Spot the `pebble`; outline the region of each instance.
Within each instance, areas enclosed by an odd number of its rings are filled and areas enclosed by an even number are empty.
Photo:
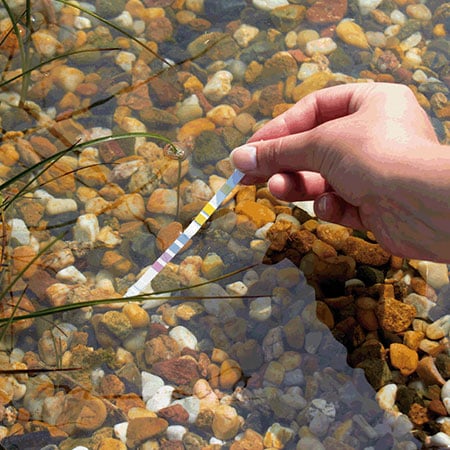
[[[255,8],[265,11],[270,11],[276,8],[284,6],[288,6],[289,4],[288,0],[252,0],[252,3]]]
[[[389,349],[390,359],[392,366],[399,369],[402,375],[408,376],[415,372],[418,364],[418,356],[417,352],[411,349],[405,345],[397,343],[391,344]]]
[[[249,311],[249,316],[254,320],[261,322],[265,321],[269,319],[272,313],[272,306],[270,297],[259,297],[251,301]]]
[[[429,437],[428,443],[432,446],[438,447],[441,448],[449,448],[450,446],[450,437],[447,433],[439,432]]]
[[[164,386],[164,382],[162,378],[147,372],[143,371],[141,373],[142,393],[142,397],[144,402],[146,402],[155,395],[158,390]]]
[[[97,238],[99,234],[99,225],[97,217],[91,213],[87,213],[79,216],[73,229],[74,239],[80,242],[89,242],[93,243]]]
[[[53,57],[61,46],[57,39],[50,33],[43,30],[38,30],[31,34],[32,40],[35,48],[39,55],[47,59]]]
[[[426,335],[429,339],[438,340],[445,337],[448,337],[450,333],[450,315],[447,314],[426,327]]]
[[[227,127],[233,126],[236,116],[236,112],[231,106],[222,104],[217,106],[213,108],[208,112],[206,116],[213,122],[218,126]]]
[[[57,198],[52,198],[47,201],[46,206],[46,213],[52,216],[54,216],[71,212],[76,212],[78,209],[77,203],[73,199]]]
[[[415,293],[412,293],[407,295],[404,299],[404,303],[413,306],[416,310],[416,317],[419,318],[427,319],[432,308],[433,308],[437,305],[426,297]]]
[[[175,401],[171,404],[174,405],[180,404],[187,412],[189,417],[188,422],[193,425],[197,420],[198,416],[200,412],[200,401],[197,397],[193,396],[188,396],[181,399]]]
[[[375,397],[379,405],[382,409],[386,411],[390,411],[394,410],[398,388],[397,384],[387,384],[380,388],[377,393]]]
[[[305,48],[305,52],[308,56],[312,56],[317,53],[319,54],[328,55],[337,49],[337,45],[332,38],[328,37],[323,37],[318,39],[307,41]]]
[[[199,100],[197,95],[193,94],[181,102],[177,104],[177,108],[175,113],[181,124],[184,124],[188,122],[203,117],[203,110],[200,105]]]
[[[196,336],[189,330],[183,326],[177,326],[170,330],[169,335],[179,345],[180,349],[187,348],[195,351],[198,350],[198,344]]]
[[[363,29],[356,23],[352,21],[348,20],[344,20],[339,23],[336,28],[336,33],[339,38],[344,42],[349,45],[354,46],[358,48],[365,49],[370,47]]]
[[[75,266],[71,265],[62,269],[55,274],[56,278],[60,281],[65,282],[71,284],[83,284],[87,282],[87,279]]]
[[[214,416],[211,427],[215,437],[222,440],[228,440],[234,438],[238,432],[241,424],[241,422],[236,410],[236,409],[231,406],[227,405],[219,405],[215,411]]]
[[[263,443],[266,448],[275,448],[280,449],[284,448],[287,443],[294,437],[294,430],[288,427],[285,427],[276,422],[271,425],[266,432],[264,436]]]
[[[358,4],[361,14],[364,16],[368,15],[373,11],[381,4],[383,0],[358,0]]]
[[[241,24],[238,29],[234,32],[233,37],[236,41],[240,47],[244,48],[248,47],[251,42],[258,34],[260,30],[256,27],[246,24]]]
[[[417,264],[417,269],[422,277],[429,285],[435,289],[440,289],[449,283],[449,278],[447,265],[442,263],[438,263],[426,261],[419,261]]]
[[[231,83],[233,79],[233,76],[230,71],[220,70],[209,79],[203,90],[203,93],[207,99],[213,102],[218,102],[230,92],[232,86]]]
[[[30,237],[31,235],[25,222],[21,219],[10,219],[7,223],[10,228],[10,236],[9,234],[10,239],[14,239],[21,245],[28,245],[30,242]]]
[[[156,391],[146,402],[146,406],[147,410],[156,412],[163,408],[167,407],[171,404],[172,400],[172,395],[175,388],[169,385],[164,385],[159,388]]]

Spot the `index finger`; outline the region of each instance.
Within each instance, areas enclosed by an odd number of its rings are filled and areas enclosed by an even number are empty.
[[[323,89],[312,93],[303,98],[287,111],[273,119],[266,124],[251,137],[248,142],[252,142],[270,139],[274,139],[310,130],[328,121],[349,115],[358,110],[365,96],[357,95],[373,89],[373,83],[362,84],[353,83]]]

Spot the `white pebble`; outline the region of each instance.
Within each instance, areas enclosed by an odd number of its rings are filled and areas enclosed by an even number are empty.
[[[180,349],[187,348],[194,350],[198,350],[198,342],[196,336],[189,330],[183,326],[176,326],[169,332],[169,336],[176,341],[180,348]]]
[[[71,265],[62,269],[56,273],[56,277],[59,281],[66,282],[70,284],[82,284],[87,282],[87,279],[75,266]]]
[[[21,245],[28,245],[30,242],[30,237],[31,235],[25,223],[22,219],[14,218],[7,222],[10,229],[10,238],[17,240]]]
[[[304,80],[311,76],[312,75],[320,71],[319,65],[315,63],[307,62],[303,62],[305,63],[302,63],[297,74],[297,78],[300,80]]]
[[[250,303],[249,314],[250,318],[261,322],[269,319],[271,315],[272,311],[271,298],[269,297],[259,297],[255,299]]]
[[[276,222],[284,221],[285,222],[289,222],[294,225],[298,227],[301,225],[297,218],[296,218],[290,214],[284,213],[279,213],[276,218]]]
[[[91,213],[87,213],[89,214],[80,215],[73,229],[74,237],[75,240],[81,242],[95,242],[96,239],[99,233],[99,225],[97,217]]]
[[[422,36],[421,32],[415,32],[409,36],[400,43],[400,48],[404,51],[411,49],[417,46],[422,40]]]
[[[243,24],[234,32],[233,37],[236,41],[240,47],[245,48],[249,45],[252,40],[257,36],[259,32],[258,28],[247,24]]]
[[[320,345],[322,338],[322,332],[320,331],[310,331],[312,332],[308,332],[305,336],[305,340],[304,347],[307,352],[311,354],[315,354],[320,346]]]
[[[132,28],[135,34],[135,35],[139,35],[143,33],[144,33],[146,25],[144,21],[142,20],[135,20],[133,23]]]
[[[449,448],[450,446],[450,436],[443,432],[439,432],[435,434],[431,436],[430,435],[429,443],[433,446],[445,448]]]
[[[155,393],[146,403],[146,409],[156,412],[163,408],[164,408],[170,405],[172,398],[172,394],[174,390],[174,386],[164,385],[158,389]]]
[[[306,43],[305,53],[309,56],[311,56],[317,53],[320,54],[327,55],[333,52],[337,47],[337,45],[332,38],[328,37],[325,37],[313,40]]]
[[[171,405],[179,404],[188,412],[189,416],[188,422],[192,424],[196,422],[198,415],[200,411],[200,400],[196,397],[192,396],[188,396],[178,400],[174,401]]]
[[[376,399],[380,407],[381,408],[386,411],[390,411],[394,408],[395,404],[396,396],[398,388],[396,384],[387,384],[378,391],[376,395]]]
[[[397,9],[396,9],[392,11],[390,15],[390,18],[393,23],[394,24],[399,25],[403,25],[405,24],[407,19],[405,14],[401,11]]]
[[[266,239],[267,233],[268,231],[274,223],[273,222],[269,222],[260,228],[255,231],[255,237],[259,239]]]
[[[254,7],[265,11],[270,11],[278,7],[285,6],[289,5],[289,2],[286,0],[253,0],[252,2]]]
[[[204,87],[203,92],[206,97],[211,101],[215,102],[219,101],[230,92],[232,86],[231,83],[233,79],[233,76],[230,71],[220,70],[214,74]]]
[[[115,23],[123,28],[130,29],[134,28],[133,27],[133,18],[129,12],[124,10],[121,14],[114,19]]]
[[[46,191],[42,189],[39,189],[34,192],[33,197],[36,200],[41,204],[45,206],[48,201],[48,200],[52,199],[56,198],[55,197]]]
[[[396,24],[388,26],[384,31],[384,35],[385,33],[386,37],[393,37],[397,35],[400,31],[401,30],[401,26],[397,24]]]
[[[178,425],[171,425],[167,428],[166,433],[167,439],[170,441],[181,441],[184,435],[187,431],[187,430],[184,426]]]
[[[231,283],[225,286],[226,291],[229,295],[238,296],[245,296],[248,291],[248,289],[245,284],[241,281],[236,281],[238,282]]]
[[[415,82],[419,83],[423,83],[427,81],[428,79],[428,77],[424,71],[420,69],[419,69],[414,72],[412,77]]]
[[[89,18],[81,16],[76,16],[74,20],[74,27],[79,30],[88,29],[92,28],[92,24]]]
[[[122,443],[126,444],[127,436],[127,434],[128,422],[123,422],[114,425],[114,434]]]
[[[152,374],[144,371],[141,373],[142,387],[142,397],[144,402],[147,402],[164,384],[163,379],[158,376]]]
[[[402,65],[408,68],[414,68],[422,65],[422,59],[421,55],[417,52],[418,48],[414,48],[406,52],[402,62]]]
[[[116,64],[124,70],[125,72],[130,73],[134,62],[135,62],[136,58],[136,57],[133,53],[124,51],[120,51],[117,55],[115,59]]]
[[[54,215],[62,214],[70,212],[74,212],[77,211],[77,203],[72,199],[63,199],[55,198],[49,200],[46,205],[46,213],[53,216]]]
[[[436,289],[440,289],[449,283],[449,278],[447,265],[443,263],[439,263],[427,261],[419,261],[417,267],[419,272],[424,280],[431,286]]]
[[[441,399],[443,400],[446,398],[450,398],[450,380],[447,380],[445,384],[442,386],[441,391]]]
[[[449,336],[450,330],[450,314],[447,314],[434,322],[427,327],[426,332],[426,336],[430,339],[434,340],[438,340]]]
[[[185,99],[183,102],[177,104],[176,115],[182,124],[186,123],[192,120],[199,118],[203,116],[203,110],[200,105],[197,95],[193,94]]]
[[[374,10],[381,4],[383,0],[358,0],[358,4],[360,11],[362,15],[367,15]]]

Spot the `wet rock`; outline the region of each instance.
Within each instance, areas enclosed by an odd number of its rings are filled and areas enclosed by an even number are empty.
[[[417,369],[417,373],[422,381],[427,385],[431,385],[436,384],[440,386],[444,385],[445,381],[442,376],[437,369],[433,358],[429,356],[425,356],[419,361]]]
[[[266,206],[260,203],[251,201],[245,201],[240,203],[236,207],[235,212],[239,214],[243,214],[253,221],[258,228],[262,227],[264,225],[269,222],[273,222],[275,219],[275,213],[270,209]]]
[[[204,12],[205,16],[208,20],[215,21],[230,21],[238,18],[241,11],[245,8],[246,4],[245,0],[234,0],[226,2],[223,2],[219,0],[204,0]]]
[[[188,424],[189,415],[187,411],[179,404],[175,404],[158,410],[158,415],[162,418],[173,424]]]
[[[200,165],[204,165],[210,163],[214,163],[221,159],[226,158],[230,152],[225,148],[222,141],[218,135],[212,131],[207,130],[200,133],[195,142],[195,150],[193,156],[195,162]]]
[[[405,345],[393,343],[391,344],[389,349],[390,359],[392,366],[399,369],[402,375],[408,376],[412,374],[416,370],[418,363],[418,356],[417,352],[411,349]]]
[[[226,405],[220,405],[215,411],[213,420],[212,425],[212,430],[215,436],[219,439],[228,440],[234,438],[239,430],[241,423],[240,419],[236,411],[232,406]]]
[[[336,28],[336,33],[343,42],[347,44],[358,48],[365,49],[369,47],[367,39],[363,29],[358,24],[354,22],[349,20],[345,20],[340,22]]]
[[[411,324],[416,315],[416,311],[414,307],[391,298],[386,298],[378,302],[376,312],[380,325],[385,331],[398,332],[405,331]]]
[[[146,441],[160,436],[167,430],[168,424],[167,420],[157,417],[142,417],[133,419],[128,422],[128,426],[126,434],[127,445],[132,448],[138,446]]]
[[[426,261],[420,261],[417,265],[417,269],[421,275],[424,280],[432,287],[436,289],[440,289],[445,285],[449,284],[449,280],[448,269],[446,264],[432,262]]]
[[[269,428],[265,434],[263,442],[265,447],[279,448],[283,448],[294,436],[294,432],[291,428],[285,427],[277,423],[273,423]]]
[[[191,381],[199,378],[199,374],[198,365],[196,361],[190,357],[180,357],[178,358],[174,358],[154,363],[152,369],[155,374],[165,379],[170,383],[183,384],[189,384]]]
[[[233,75],[229,72],[224,70],[220,70],[214,74],[204,87],[203,92],[207,99],[213,102],[218,102],[230,92],[231,88],[231,83],[233,79]]]
[[[151,194],[149,198],[146,206],[148,211],[154,213],[159,213],[171,215],[176,215],[178,202],[178,196],[176,190],[170,189],[158,188]]]
[[[126,194],[122,196],[112,204],[111,209],[111,214],[120,220],[128,221],[133,220],[142,220],[145,215],[145,208],[144,201],[141,195],[137,193],[132,193],[130,194]]]
[[[357,263],[378,266],[384,265],[389,261],[390,255],[378,244],[368,242],[360,238],[351,236],[346,241],[343,249],[344,253],[354,258]]]
[[[347,0],[338,0],[331,2],[326,1],[328,0],[317,0],[312,6],[307,9],[306,16],[307,20],[315,24],[323,25],[340,21],[345,15],[347,11]]]

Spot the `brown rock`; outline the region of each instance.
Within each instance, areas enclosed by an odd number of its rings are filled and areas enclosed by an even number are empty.
[[[333,315],[331,311],[326,303],[321,301],[317,301],[316,304],[316,309],[317,319],[319,320],[327,326],[330,330],[334,328],[334,319]]]
[[[232,438],[236,435],[239,430],[240,426],[240,420],[238,415],[235,409],[228,405],[223,404],[218,407],[215,412],[214,417],[212,424],[212,430],[215,436],[219,439],[227,440]]]
[[[318,224],[316,230],[317,237],[321,240],[329,244],[339,251],[344,247],[346,239],[350,237],[351,231],[349,228],[337,224],[327,223],[322,224]]]
[[[365,330],[371,331],[375,331],[378,329],[379,325],[374,309],[357,309],[356,314],[356,318],[357,320]]]
[[[180,100],[180,89],[171,82],[160,77],[151,77],[149,84],[151,88],[152,96],[155,95],[158,101],[159,105],[164,106],[174,105],[178,101]]]
[[[306,253],[310,251],[315,240],[316,240],[316,236],[311,232],[305,229],[300,229],[302,230],[297,230],[293,231],[290,235],[290,246],[294,249],[301,253]]]
[[[154,213],[162,213],[171,215],[175,215],[177,211],[177,193],[174,189],[169,189],[157,188],[151,195],[147,203],[147,211]]]
[[[165,361],[161,361],[154,364],[153,363],[152,370],[154,374],[162,377],[170,383],[183,384],[189,384],[198,379],[200,375],[197,362],[192,357],[186,356],[182,356],[182,357],[170,359]]]
[[[391,298],[386,298],[386,299],[379,301],[377,306],[376,313],[380,324],[383,330],[398,333],[406,330],[411,324],[416,314],[416,309],[412,306]]]
[[[238,362],[234,360],[230,359],[226,359],[221,365],[220,370],[220,385],[222,389],[230,389],[241,379],[242,375],[242,371]]]
[[[351,236],[346,240],[342,250],[348,255],[353,257],[357,263],[376,266],[380,266],[385,264],[389,261],[390,255],[378,244],[370,243],[360,238]]]
[[[157,236],[156,243],[157,248],[161,252],[165,251],[175,240],[182,232],[183,230],[181,223],[177,222],[171,222],[169,225],[162,227]],[[188,240],[188,243],[179,251],[182,251],[186,249],[190,246],[192,242]]]
[[[13,268],[16,274],[22,271],[24,271],[22,276],[26,279],[31,278],[35,273],[38,268],[38,264],[39,258],[33,261],[33,259],[37,257],[37,253],[35,251],[32,247],[27,245],[15,247],[12,253]],[[30,266],[27,268],[28,264]]]
[[[260,113],[266,116],[272,117],[273,110],[276,105],[284,101],[282,93],[282,86],[278,85],[270,85],[262,89],[258,102],[258,106]]]
[[[407,376],[411,374],[416,370],[418,363],[418,356],[417,352],[402,344],[394,343],[390,345],[390,359],[392,366],[400,370],[401,374]]]
[[[238,214],[242,214],[248,217],[258,228],[261,227],[267,223],[275,220],[275,213],[271,209],[264,205],[260,203],[251,201],[245,201],[240,203],[236,207],[235,212]]]
[[[267,233],[267,238],[270,242],[270,249],[276,251],[282,251],[285,247],[290,237],[290,234],[293,230],[293,225],[290,223],[285,221],[277,222],[271,226]]]
[[[182,405],[176,404],[161,409],[158,411],[158,415],[172,424],[187,424],[189,417],[189,413],[184,409]]]
[[[425,333],[421,331],[417,331],[410,330],[406,331],[403,337],[403,343],[411,349],[417,351],[419,348],[421,342],[425,337]]]
[[[160,361],[175,358],[181,355],[180,349],[176,341],[167,335],[164,334],[153,338],[146,342],[144,349],[145,360],[147,364],[152,365]]]
[[[115,251],[109,250],[104,253],[101,263],[104,267],[110,270],[117,275],[124,275],[129,274],[133,267],[133,263],[129,260],[117,252]]]
[[[335,23],[341,20],[345,15],[347,11],[347,0],[335,0],[331,1],[325,0],[317,0],[306,12],[306,16],[307,20],[313,23],[322,25],[324,24]]]
[[[264,450],[263,438],[260,434],[250,428],[245,430],[243,437],[239,441],[235,441],[230,445],[230,450]]]
[[[77,431],[91,432],[101,427],[106,419],[107,415],[107,410],[104,402],[100,399],[91,395],[90,393],[80,388],[74,388],[69,394],[64,397],[64,402],[61,414],[58,416],[56,425],[61,429],[69,434],[72,434]]]
[[[441,375],[436,366],[434,360],[431,356],[424,356],[419,362],[416,371],[422,381],[427,385],[437,385],[441,386],[445,383],[445,379]]]
[[[120,395],[125,392],[125,385],[116,375],[112,374],[106,374],[102,379],[100,383],[100,391],[104,396],[111,397],[115,397]]]
[[[428,406],[428,410],[438,416],[447,416],[448,414],[447,410],[441,400],[437,399],[432,399]]]
[[[416,425],[420,426],[430,421],[428,414],[427,408],[417,403],[413,403],[408,413],[408,415],[412,422]]]
[[[162,435],[166,430],[169,424],[166,420],[158,417],[140,417],[132,419],[128,422],[127,435],[126,434],[127,442],[127,446],[133,448],[146,441]]]

